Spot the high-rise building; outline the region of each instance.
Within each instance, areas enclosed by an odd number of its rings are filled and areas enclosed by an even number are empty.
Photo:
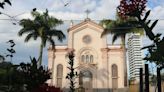
[[[143,68],[144,63],[142,59],[143,58],[142,55],[143,57],[141,49],[142,47],[141,43],[142,45],[141,37],[139,33],[136,34],[129,34],[128,43],[128,53],[129,67],[130,78],[137,80],[139,79],[139,68]]]

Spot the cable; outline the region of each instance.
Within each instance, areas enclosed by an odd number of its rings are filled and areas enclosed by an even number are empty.
[[[164,21],[164,19],[148,19],[152,21],[158,20],[159,21]],[[93,21],[101,21],[105,19],[103,19],[90,19]],[[72,21],[84,21],[84,19],[75,19]],[[71,21],[73,19],[68,20],[70,19],[65,19],[62,21]],[[18,14],[18,16],[25,14],[27,12],[25,12],[21,14]],[[16,16],[12,16],[8,15],[8,16],[13,17],[18,17]],[[0,20],[4,20],[5,19],[0,19]]]
[[[6,15],[6,16],[10,18],[8,19],[0,19],[2,20],[6,20],[11,21],[13,25],[17,25],[15,24],[19,22],[20,21],[16,19],[16,17],[24,14],[25,12],[18,14],[14,16],[12,16],[8,14],[1,12],[0,13],[1,14]]]

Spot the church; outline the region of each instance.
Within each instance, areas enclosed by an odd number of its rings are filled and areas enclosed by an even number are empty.
[[[68,33],[68,41],[67,45],[63,46],[63,45],[55,47],[55,50],[52,50],[49,46],[48,53],[48,67],[52,72],[52,79],[50,80],[50,84],[51,84],[62,89],[67,88],[69,88],[69,81],[70,80],[66,79],[66,76],[69,71],[68,67],[67,69],[68,63],[68,57],[66,57],[67,54],[69,49],[74,49],[75,58],[74,59],[74,63],[75,71],[78,71],[78,73],[81,73],[81,76],[76,79],[76,89],[77,87],[78,89],[79,85],[83,87],[85,91],[86,92],[126,92],[127,89],[125,79],[126,81],[125,75],[126,77],[126,65],[124,57],[124,51],[121,45],[108,45],[107,42],[107,37],[105,36],[101,37],[102,31],[103,33],[104,28],[100,25],[88,18],[83,21],[82,22],[75,25],[72,24],[70,28],[69,27],[67,31]],[[112,91],[115,90],[117,91]]]

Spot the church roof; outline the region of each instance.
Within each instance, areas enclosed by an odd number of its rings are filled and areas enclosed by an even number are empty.
[[[89,24],[94,26],[103,30],[104,28],[100,25],[88,18],[86,19],[82,22],[78,24],[74,25],[70,28],[69,27],[68,32],[72,30],[76,29],[84,25]]]

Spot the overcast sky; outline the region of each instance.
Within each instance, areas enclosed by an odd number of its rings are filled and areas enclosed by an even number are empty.
[[[72,20],[82,20],[86,18],[86,14],[85,12],[87,9],[90,10],[89,18],[93,20],[111,19],[115,19],[115,16],[116,8],[119,4],[119,0],[12,0],[12,6],[6,5],[5,4],[5,9],[0,9],[0,11],[11,16],[16,16],[15,19],[20,20],[24,18],[31,18],[30,13],[33,8],[37,8],[40,11],[45,11],[45,9],[48,9],[50,14],[51,15],[55,17],[66,21],[64,22],[69,25],[71,19]],[[28,43],[24,43],[24,36],[22,37],[18,37],[17,32],[22,28],[17,24],[18,25],[14,25],[12,24],[16,22],[13,20],[3,20],[5,19],[9,19],[9,17],[2,14],[0,16],[0,54],[5,55],[6,51],[6,48],[10,46],[6,43],[9,39],[13,39],[17,45],[15,47],[17,53],[15,54],[13,59],[13,63],[17,63],[30,61],[29,57],[32,56],[38,57],[39,48],[38,48],[40,44],[40,40],[34,41],[29,41]],[[147,9],[151,9],[152,10],[149,19],[159,19],[159,21],[157,25],[154,30],[155,32],[159,32],[164,33],[164,26],[161,24],[164,24],[164,0],[149,0],[147,5]],[[44,51],[43,64],[46,65],[48,60],[47,57],[47,48],[45,48]],[[62,28],[62,29],[66,35],[66,30],[68,27],[68,25],[63,25],[58,28]],[[146,38],[145,39],[144,37],[143,42],[144,45],[150,43]],[[68,43],[66,39],[63,43],[64,44]]]

